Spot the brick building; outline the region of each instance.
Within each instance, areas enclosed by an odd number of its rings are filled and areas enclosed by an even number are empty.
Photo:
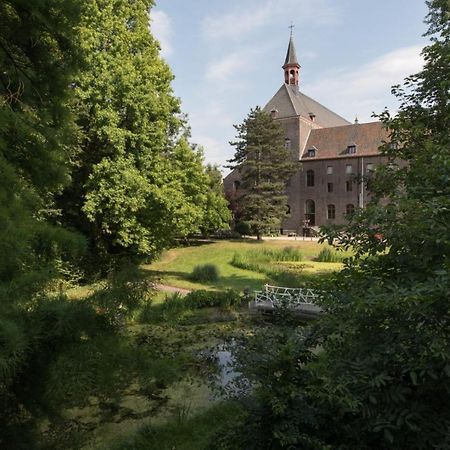
[[[363,207],[368,203],[369,194],[364,183],[360,183],[361,176],[367,176],[377,165],[387,163],[386,157],[380,156],[379,147],[388,137],[380,122],[362,123],[351,123],[301,92],[299,88],[300,66],[297,59],[294,43],[291,35],[284,65],[284,83],[263,109],[280,122],[285,131],[285,146],[290,149],[294,160],[301,161],[301,169],[292,177],[287,188],[289,218],[283,219],[282,228],[284,232],[293,231],[300,233],[305,225],[314,227],[326,224],[345,222],[346,215],[358,207]],[[224,179],[224,186],[228,199],[239,195],[239,172],[235,170]]]

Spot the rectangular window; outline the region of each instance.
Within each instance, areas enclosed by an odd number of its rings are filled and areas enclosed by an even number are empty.
[[[333,174],[333,166],[327,166],[327,174],[329,175]]]
[[[368,163],[366,166],[366,171],[369,172],[373,172],[375,169],[375,167],[373,163]]]
[[[333,183],[329,183],[331,182],[327,183],[327,191],[330,192],[328,193],[333,192]]]
[[[313,187],[315,183],[314,182],[314,171],[312,170],[308,170],[306,173],[306,186],[309,187]]]
[[[351,174],[353,173],[353,169],[352,165],[346,165],[346,174]]]
[[[352,188],[353,184],[351,180],[347,180],[346,183],[346,192],[348,192],[352,191]]]
[[[331,204],[332,205],[328,205],[327,210],[327,218],[330,219],[335,219],[335,205]]]

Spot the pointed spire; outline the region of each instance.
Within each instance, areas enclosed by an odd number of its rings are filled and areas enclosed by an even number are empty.
[[[284,66],[283,64],[285,83],[289,85],[293,85],[298,87],[299,83],[299,73],[300,65],[297,58],[293,36],[293,29],[294,25],[290,25],[291,31],[289,43],[286,56]]]
[[[300,66],[298,62],[294,43],[293,36],[291,34],[287,52],[284,64],[284,66],[289,65],[296,65]],[[292,33],[292,29],[291,32]]]

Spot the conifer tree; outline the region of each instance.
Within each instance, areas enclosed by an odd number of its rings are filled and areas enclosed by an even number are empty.
[[[40,270],[43,262],[40,252],[58,233],[48,228],[48,219],[54,217],[53,197],[70,181],[68,159],[74,143],[74,123],[67,105],[70,95],[69,86],[78,61],[76,49],[73,44],[73,27],[77,17],[77,2],[68,1],[62,6],[58,0],[39,0],[32,2],[17,0],[7,0],[0,3],[0,233],[0,281],[11,281],[31,270]]]
[[[279,228],[282,218],[286,216],[287,200],[285,189],[288,182],[297,169],[290,152],[284,145],[284,133],[280,124],[272,119],[273,118],[259,107],[252,109],[243,123],[235,126],[238,140],[229,144],[236,148],[234,157],[230,160],[230,168],[239,170],[241,178],[241,193],[237,196],[236,201],[239,212],[236,219],[246,224],[259,240],[264,232],[274,229]]]

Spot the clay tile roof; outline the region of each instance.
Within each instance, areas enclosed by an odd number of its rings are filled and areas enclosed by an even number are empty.
[[[322,127],[334,127],[351,124],[348,121],[298,90],[298,86],[283,84],[277,92],[263,109],[269,113],[273,110],[277,110],[277,118],[283,118],[295,116],[301,116],[309,120],[310,113],[315,114],[315,123]]]
[[[328,128],[315,129],[311,130],[301,159],[310,160],[345,157],[343,158],[362,156],[377,155],[380,153],[379,148],[383,141],[387,141],[389,133],[383,126],[382,122],[369,122],[371,123],[357,124]],[[316,148],[316,157],[307,157],[307,150],[314,147]],[[356,154],[347,154],[347,146],[356,145]]]

